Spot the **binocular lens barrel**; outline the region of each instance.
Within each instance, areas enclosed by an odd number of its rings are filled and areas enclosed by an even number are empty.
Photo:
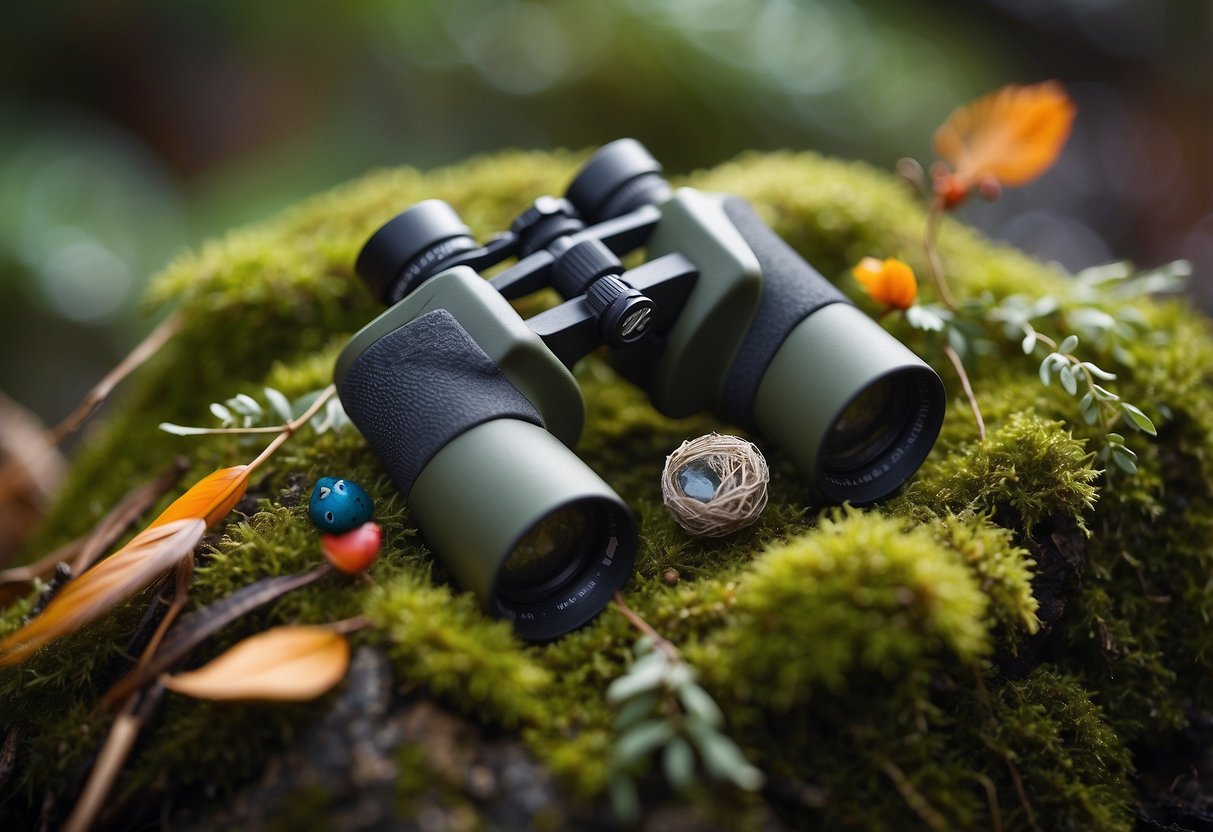
[[[849,304],[834,303],[817,310],[794,328],[775,355],[761,381],[754,405],[754,420],[760,430],[786,451],[800,470],[812,476],[818,488],[832,500],[864,504],[885,497],[906,481],[926,458],[942,424],[946,404],[943,385],[934,371],[862,312]]]
[[[416,481],[409,496],[409,509],[430,546],[441,554],[459,585],[474,592],[489,612],[511,619],[519,635],[530,640],[549,640],[577,628],[595,616],[630,576],[638,539],[635,521],[623,501],[567,447],[540,426],[512,419],[497,419],[480,425],[458,436],[435,455]]]

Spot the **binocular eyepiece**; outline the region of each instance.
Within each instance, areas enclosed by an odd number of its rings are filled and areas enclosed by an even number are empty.
[[[854,306],[782,240],[738,197],[669,187],[659,165],[641,144],[626,138],[601,147],[574,178],[564,198],[541,197],[506,230],[481,246],[449,205],[433,199],[416,204],[376,231],[360,253],[355,269],[389,309],[353,337],[337,362],[336,379],[345,408],[407,497],[410,512],[430,546],[462,586],[475,592],[489,612],[511,618],[523,638],[550,639],[587,622],[630,574],[638,539],[635,522],[623,500],[573,453],[584,419],[584,402],[569,369],[585,354],[604,344],[617,371],[647,392],[655,407],[672,418],[707,411],[766,436],[831,500],[870,503],[892,493],[918,469],[938,435],[945,409],[944,387],[933,370]],[[507,301],[548,286],[557,290],[565,302],[524,321]],[[648,260],[628,271],[618,258],[643,246]],[[489,281],[477,273],[512,258],[517,261]]]

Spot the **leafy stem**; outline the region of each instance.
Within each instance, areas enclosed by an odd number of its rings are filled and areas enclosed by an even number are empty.
[[[614,680],[606,692],[607,701],[618,708],[614,724],[616,735],[610,762],[610,791],[616,815],[625,822],[635,822],[641,809],[635,781],[646,759],[660,750],[661,764],[667,781],[675,791],[685,792],[693,786],[698,768],[696,757],[711,780],[729,782],[744,790],[753,791],[763,787],[764,775],[747,760],[738,746],[723,732],[724,714],[711,695],[697,683],[694,669],[684,660],[675,645],[661,635],[615,593],[615,608],[643,635],[634,646],[634,659],[626,674]]]

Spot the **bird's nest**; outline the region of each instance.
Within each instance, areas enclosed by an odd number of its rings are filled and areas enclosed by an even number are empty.
[[[755,522],[767,504],[768,465],[761,453],[753,444],[735,436],[711,433],[683,443],[667,457],[662,477],[662,488],[664,503],[682,528],[692,535],[710,537],[723,537],[745,528]],[[695,462],[705,463],[719,481],[713,496],[706,502],[687,495],[679,484],[678,474],[685,466]]]

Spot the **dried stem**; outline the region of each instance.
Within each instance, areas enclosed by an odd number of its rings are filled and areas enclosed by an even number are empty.
[[[881,768],[882,772],[892,781],[895,787],[909,808],[929,827],[937,832],[942,832],[950,828],[947,821],[925,798],[913,785],[898,766],[891,761],[886,761]]]
[[[180,316],[175,314],[164,320],[115,367],[106,374],[85,396],[73,412],[46,433],[47,445],[45,453],[51,453],[55,447],[78,430],[99,407],[104,403],[115,387],[156,353],[181,329],[182,323]],[[0,467],[0,503],[6,502],[13,493],[25,485],[25,477],[20,474],[19,468],[21,464],[15,460],[10,460]]]
[[[271,434],[278,433],[286,429],[287,425],[273,425],[271,426],[216,428],[189,428],[188,433],[181,432],[177,435],[240,435]]]
[[[372,620],[368,617],[364,615],[359,615],[353,617],[322,625],[323,628],[339,634],[346,635],[374,626]]]
[[[258,457],[248,464],[247,469],[250,473],[267,460],[288,440],[319,411],[335,392],[335,385],[330,384],[318,395],[316,399],[301,416],[283,426],[281,432],[261,453]]]
[[[175,586],[173,600],[160,623],[146,646],[132,675],[139,674],[153,658],[160,645],[165,634],[188,602],[195,564],[194,556],[192,554],[177,565],[175,572]]]
[[[1033,809],[1017,767],[1010,753],[992,745],[987,740],[986,745],[989,749],[1002,758],[1006,765],[1017,793],[1018,798],[1026,814],[1030,828],[1036,832],[1041,832],[1039,826],[1036,822]],[[993,705],[984,681],[980,668],[973,666],[973,673],[978,699],[984,708],[988,717],[992,720],[996,719],[993,709]]]
[[[978,431],[979,441],[986,441],[986,431],[983,419],[974,393],[960,357],[950,345],[945,344],[943,348],[945,354],[952,364],[960,380],[961,384],[974,416]]]
[[[102,378],[86,395],[74,411],[50,431],[53,443],[58,444],[75,432],[104,402],[117,385],[159,351],[181,329],[182,319],[179,314],[174,314],[162,322],[137,345],[121,362]]]
[[[937,245],[937,235],[945,210],[943,199],[937,195],[932,201],[929,208],[925,233],[923,242],[929,274],[941,302],[950,309],[954,311],[959,307],[944,276]]]
[[[161,685],[155,684],[144,694],[133,694],[127,698],[98,756],[88,780],[71,814],[63,828],[64,832],[84,832],[91,828],[121,768],[136,740],[142,726],[161,701],[164,689]]]
[[[997,790],[992,780],[986,775],[979,773],[975,773],[972,775],[985,791],[991,817],[991,828],[992,832],[1002,832],[1002,825],[1001,814],[997,798]]]
[[[662,650],[671,661],[680,661],[680,655],[676,646],[662,636],[637,613],[626,604],[621,593],[616,591],[614,597],[615,609],[619,612],[639,631],[653,640],[655,648]]]

